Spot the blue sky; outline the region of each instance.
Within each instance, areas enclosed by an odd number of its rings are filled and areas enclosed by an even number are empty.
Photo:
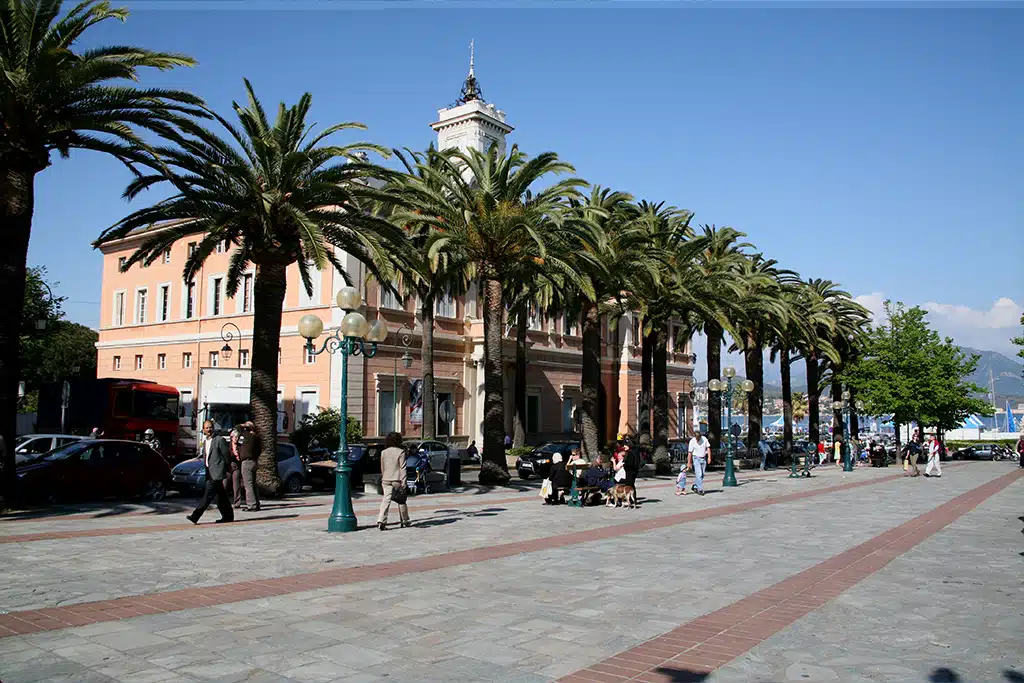
[[[120,43],[183,52],[198,58],[199,67],[149,76],[146,83],[191,89],[223,113],[242,93],[242,77],[249,77],[266,105],[313,93],[315,119],[323,125],[357,119],[370,127],[360,138],[393,147],[423,148],[432,141],[436,110],[455,101],[467,68],[469,39],[477,40],[477,72],[486,99],[505,111],[516,129],[511,138],[529,153],[555,150],[587,180],[694,210],[697,221],[741,228],[764,253],[806,276],[833,278],[872,307],[885,297],[928,306],[937,327],[966,344],[1007,351],[1024,303],[1024,126],[1022,5],[973,10],[919,6],[912,9],[666,5],[658,9],[636,7],[503,9],[457,6],[396,10],[385,3],[352,4],[337,2],[292,4],[239,2],[232,3],[134,2],[127,24],[111,23],[91,33],[89,44]],[[81,152],[68,160],[58,160],[40,176],[29,264],[47,266],[73,320],[98,325],[100,258],[89,242],[133,207],[119,198],[129,175],[116,162]]]

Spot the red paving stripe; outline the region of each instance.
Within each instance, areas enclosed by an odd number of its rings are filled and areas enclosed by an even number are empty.
[[[325,570],[289,576],[249,581],[204,588],[196,588],[118,598],[104,601],[0,614],[0,639],[11,635],[59,629],[82,625],[66,623],[59,618],[67,609],[94,622],[232,603],[272,595],[282,595],[403,575],[431,571],[612,538],[664,528],[687,522],[728,515],[899,479],[903,475],[893,475],[730,505],[581,531],[568,536],[558,535],[378,564]],[[652,661],[644,662],[642,645],[635,657],[641,663],[649,664],[666,659],[656,644],[648,656]],[[740,631],[737,635],[755,638],[761,636]],[[679,638],[686,638],[686,634],[676,633]]]
[[[560,679],[561,683],[575,683],[579,681],[611,681],[639,681],[650,683],[695,680],[740,656],[874,573],[1024,476],[1018,468],[874,538],[717,611],[693,620],[663,635]]]
[[[319,513],[274,516],[263,518],[239,519],[232,525],[218,525],[211,522],[195,525],[189,523],[154,525],[142,525],[93,529],[56,531],[0,536],[0,544],[125,535],[187,530],[201,528],[205,531],[224,530],[232,526],[322,519],[326,519],[329,513],[327,507],[330,503],[324,502],[325,510]],[[491,494],[478,495],[461,493],[437,495],[451,498],[452,502],[409,505],[411,511],[453,508],[456,501],[452,500],[455,496],[462,496],[461,507],[473,507],[532,501],[539,497],[539,492],[530,495],[486,500],[478,500]],[[355,512],[371,512],[379,509],[379,500],[355,503]],[[18,522],[33,521],[40,522],[70,520],[70,516],[52,518],[7,520]],[[641,491],[648,489],[673,487],[675,483],[656,480],[657,483],[642,487]],[[782,471],[748,474],[744,478],[755,479],[770,476]],[[175,513],[165,513],[160,516],[183,516],[187,511],[180,511]],[[273,511],[287,513],[287,508]],[[84,515],[88,519],[94,519],[95,515]],[[141,513],[126,513],[131,516]]]

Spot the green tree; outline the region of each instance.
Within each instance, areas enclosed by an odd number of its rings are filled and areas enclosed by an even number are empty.
[[[1017,353],[1018,357],[1024,358],[1024,335],[1020,336],[1012,339],[1012,343],[1016,345],[1021,347]],[[1020,322],[1023,327],[1024,325],[1024,315],[1022,315]]]
[[[316,412],[305,415],[299,422],[289,437],[291,442],[299,449],[300,453],[307,454],[312,447],[320,447],[328,449],[332,453],[338,449],[340,442],[339,428],[341,420],[340,410],[332,407],[327,409],[321,408]],[[351,444],[360,442],[363,436],[360,421],[352,416],[347,416],[347,443]]]
[[[949,428],[957,425],[971,412],[991,413],[991,408],[981,401],[970,397],[970,393],[978,393],[982,390],[965,380],[976,365],[977,358],[967,358],[954,347],[950,339],[943,341],[927,324],[925,311],[919,307],[907,309],[903,304],[886,301],[884,305],[888,320],[867,333],[862,354],[844,370],[843,379],[855,389],[868,414],[880,415],[892,413],[899,447],[899,427],[915,420],[919,425]]]
[[[101,235],[96,246],[139,231],[150,234],[125,264],[152,263],[168,247],[186,236],[203,235],[195,252],[184,265],[183,280],[190,283],[218,244],[234,245],[226,278],[226,294],[233,297],[246,270],[255,266],[253,336],[250,400],[261,447],[257,473],[258,484],[273,495],[281,488],[276,466],[278,355],[287,267],[296,263],[306,292],[313,294],[311,272],[333,266],[347,282],[352,281],[334,249],[345,250],[383,280],[390,281],[388,252],[406,240],[403,231],[366,210],[383,196],[366,181],[389,176],[390,172],[365,160],[365,151],[389,152],[368,142],[341,146],[325,143],[335,133],[364,126],[357,123],[340,123],[315,133],[306,119],[313,99],[306,92],[293,107],[281,104],[272,125],[249,82],[245,81],[248,104],[232,103],[240,128],[211,111],[226,136],[193,123],[182,136],[169,136],[176,144],[158,149],[161,171],[139,177],[124,192],[131,199],[147,188],[168,183],[177,194],[127,216]]]
[[[505,422],[502,349],[506,305],[505,274],[513,270],[520,273],[532,267],[539,277],[558,270],[567,279],[577,279],[583,288],[589,287],[549,245],[558,242],[567,198],[577,198],[584,181],[571,177],[528,196],[528,189],[551,173],[573,172],[574,168],[549,151],[529,159],[514,145],[507,155],[499,153],[497,145],[492,145],[488,152],[451,150],[433,153],[431,163],[418,165],[417,175],[403,191],[402,199],[409,207],[397,209],[393,220],[423,221],[436,231],[428,252],[431,259],[446,257],[472,264],[472,276],[480,281],[484,328],[484,439],[480,479],[482,483],[505,483],[509,478],[503,445]]]
[[[140,150],[142,143],[135,132],[140,129],[162,133],[186,114],[198,114],[199,97],[177,90],[133,87],[144,68],[163,70],[195,64],[189,57],[130,46],[115,46],[80,49],[79,43],[100,31],[92,28],[114,21],[126,21],[128,10],[113,8],[107,1],[85,0],[62,15],[62,0],[1,0],[0,5],[0,288],[9,303],[0,310],[0,434],[8,445],[14,441],[18,382],[22,379],[19,348],[27,254],[34,209],[35,177],[49,166],[51,151],[66,159],[74,149],[94,150],[112,156],[128,165],[146,161]],[[14,494],[15,468],[13,449],[7,449],[3,469],[5,494]]]

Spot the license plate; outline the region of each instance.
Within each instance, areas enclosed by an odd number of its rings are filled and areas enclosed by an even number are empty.
[[[523,462],[521,466],[524,469],[533,469],[534,467],[532,463],[527,462]]]
[[[175,475],[173,478],[174,481],[178,483],[184,483],[188,481],[188,477],[187,476],[179,475]]]

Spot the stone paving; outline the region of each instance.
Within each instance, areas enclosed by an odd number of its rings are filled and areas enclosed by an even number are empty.
[[[358,580],[277,595],[0,639],[0,681],[92,682],[233,681],[296,683],[351,681],[553,681],[634,647],[800,573],[1014,470],[1004,463],[972,463],[949,468],[941,480],[895,478],[897,469],[822,470],[813,480],[787,480],[784,472],[746,480],[750,483],[702,497],[673,497],[671,482],[643,482],[650,502],[635,511],[543,507],[535,496],[504,492],[434,499],[447,506],[413,513],[424,525],[415,530],[328,535],[321,519],[287,519],[272,523],[3,544],[1,609],[13,611],[258,578],[317,572],[328,565],[352,568],[432,558],[438,569],[397,572],[375,580],[372,569]],[[662,680],[764,681],[873,680],[1020,680],[1019,648],[1011,648],[1021,625],[1020,529],[1011,525],[1024,497],[1024,482],[1017,481],[892,563],[715,672]],[[48,521],[0,522],[0,535],[47,530]],[[522,542],[518,553],[475,561],[496,544]],[[90,520],[53,521],[55,526],[69,531]],[[927,678],[943,666],[962,678]],[[470,553],[446,567],[445,553]],[[597,676],[581,680],[617,682],[626,678]],[[928,599],[929,578],[934,578],[937,601]],[[522,502],[487,503],[520,497]]]

